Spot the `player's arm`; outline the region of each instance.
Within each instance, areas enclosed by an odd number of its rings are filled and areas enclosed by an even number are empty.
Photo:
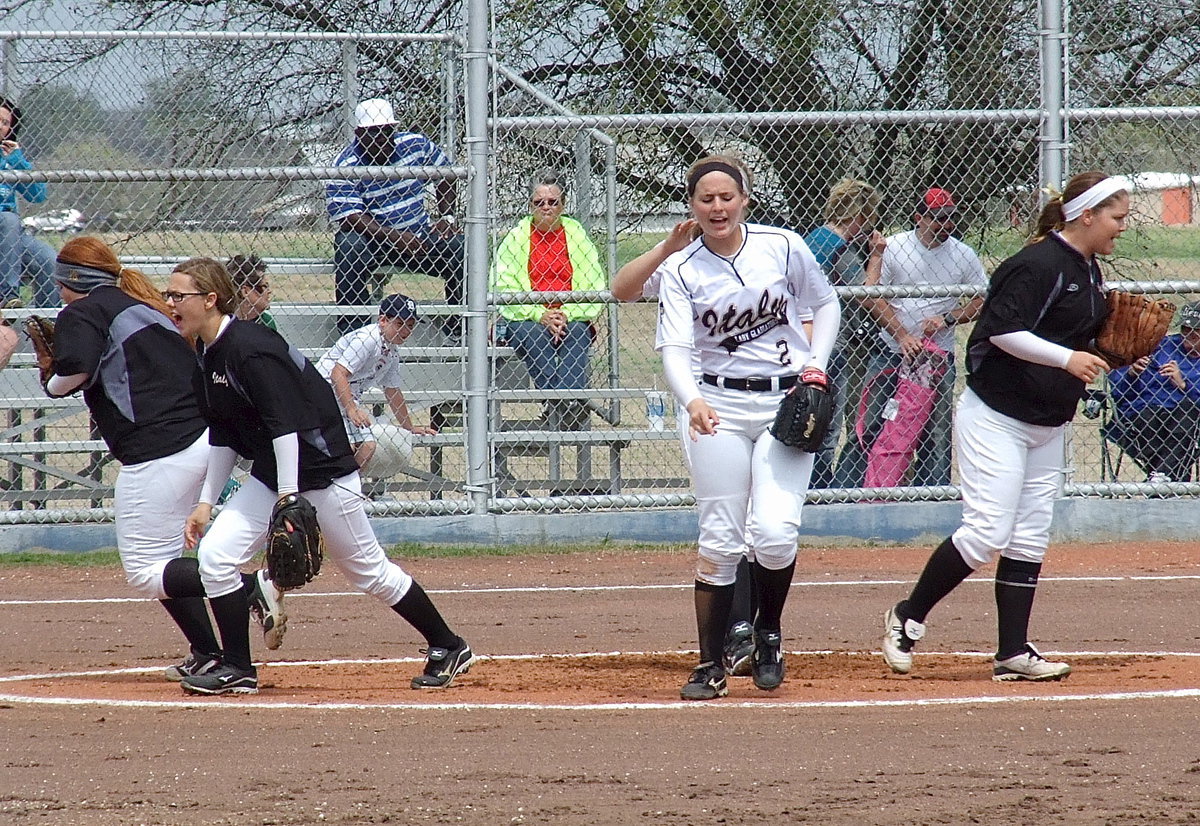
[[[421,426],[415,426],[412,421],[410,411],[402,391],[399,387],[386,387],[382,390],[397,423],[402,428],[417,434],[426,435],[437,433],[436,428]]]
[[[666,239],[622,266],[613,277],[610,287],[610,291],[614,297],[621,301],[634,301],[642,297],[644,285],[654,272],[670,255],[686,247],[693,239],[697,225],[694,219],[688,219],[676,224],[668,235]]]
[[[185,548],[195,548],[204,533],[211,518],[212,507],[217,502],[224,487],[231,476],[237,457],[235,450],[230,446],[210,444],[205,478],[200,494],[198,503],[186,521],[184,531]],[[210,429],[210,442],[213,435]]]
[[[339,404],[345,412],[347,418],[355,424],[362,427],[370,426],[372,422],[370,415],[365,411],[354,396],[350,383],[351,374],[349,368],[339,362],[335,364],[330,373],[330,383]]]

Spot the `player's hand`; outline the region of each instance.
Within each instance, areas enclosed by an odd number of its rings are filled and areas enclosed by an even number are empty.
[[[1070,357],[1065,369],[1073,376],[1087,383],[1091,383],[1107,369],[1107,362],[1099,356],[1085,351],[1074,351]]]
[[[663,252],[669,255],[679,251],[688,246],[694,238],[699,225],[694,218],[688,218],[676,224],[669,233],[663,244]]]
[[[19,142],[9,139],[0,140],[0,151],[6,156],[20,148]]]
[[[438,432],[436,428],[429,426],[419,426],[415,425],[408,428],[411,433],[418,435],[436,435]]]
[[[697,441],[699,435],[714,435],[720,422],[719,414],[701,397],[694,400],[687,405],[686,409],[689,415],[689,436],[693,441]]]
[[[348,418],[356,425],[360,427],[369,427],[374,423],[369,414],[358,404],[353,404],[348,411]]]
[[[199,503],[188,517],[185,523],[184,536],[184,544],[187,549],[195,549],[201,538],[204,534],[211,519],[212,506],[205,503]]]

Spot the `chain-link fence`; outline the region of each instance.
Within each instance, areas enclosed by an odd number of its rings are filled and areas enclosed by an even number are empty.
[[[183,257],[257,256],[266,266],[243,284],[245,317],[267,310],[286,339],[316,362],[348,332],[377,324],[380,299],[397,291],[414,298],[419,321],[353,389],[365,417],[397,424],[358,434],[378,444],[367,486],[376,514],[656,506],[690,502],[675,410],[655,350],[654,301],[618,304],[606,292],[609,277],[685,218],[684,171],[706,153],[736,154],[753,173],[751,221],[790,227],[807,237],[842,295],[845,326],[835,361],[845,414],[837,439],[819,458],[814,499],[953,498],[952,401],[963,386],[963,347],[988,272],[1024,242],[1046,183],[1090,167],[1131,178],[1134,213],[1106,276],[1186,304],[1200,291],[1193,269],[1200,252],[1195,214],[1200,112],[1193,104],[1200,22],[1190,4],[1074,5],[1069,22],[1051,2],[837,4],[746,4],[491,6],[490,15],[419,3],[374,11],[335,2],[321,19],[264,6],[106,4],[88,24],[109,26],[86,34],[22,3],[26,30],[1,33],[4,96],[20,104],[19,143],[33,170],[0,170],[27,235],[56,249],[80,231],[98,235],[159,284]],[[1095,391],[1070,429],[1068,494],[1190,495],[1198,453],[1190,377],[1200,378],[1200,358],[1174,329],[1164,354],[1138,376],[1114,375]],[[108,518],[114,469],[80,399],[47,400],[24,352],[3,373],[3,500],[9,520]],[[390,101],[401,131],[424,136],[442,154],[418,160],[348,158],[358,101]],[[423,192],[412,239],[344,223],[355,208],[327,182],[341,180],[366,201],[396,208],[394,185]],[[933,399],[915,442],[880,446],[879,433],[907,414],[896,388],[901,378],[932,385]],[[7,316],[13,321],[45,301],[32,255]],[[895,349],[905,336],[930,339],[923,373],[903,364]],[[564,229],[556,270],[528,263],[548,249],[534,232]],[[888,306],[898,326],[884,331],[863,308],[868,301]],[[868,186],[874,198],[843,199],[849,180]],[[46,199],[30,204],[17,189],[43,182]],[[441,249],[432,263],[411,253]],[[860,287],[876,270],[880,287]]]

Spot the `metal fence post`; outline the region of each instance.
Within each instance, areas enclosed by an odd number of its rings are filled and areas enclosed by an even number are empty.
[[[464,58],[466,73],[466,131],[467,165],[470,170],[466,224],[467,342],[466,407],[467,487],[476,513],[486,513],[492,493],[489,485],[488,410],[489,372],[487,358],[488,336],[487,297],[488,261],[488,108],[490,99],[488,74],[489,13],[488,0],[470,0],[467,16],[467,43]]]
[[[1039,130],[1039,152],[1040,178],[1042,186],[1062,187],[1065,180],[1067,143],[1066,139],[1064,51],[1065,47],[1064,14],[1064,0],[1040,0],[1042,24],[1039,36],[1041,79],[1041,106],[1043,114]],[[1049,197],[1043,189],[1039,196],[1039,204],[1044,205]]]

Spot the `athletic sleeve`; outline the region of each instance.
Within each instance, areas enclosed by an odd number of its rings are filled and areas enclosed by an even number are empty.
[[[1026,330],[991,336],[989,340],[998,347],[1014,357],[1037,364],[1065,369],[1073,351],[1066,347],[1049,341]]]
[[[681,405],[686,408],[687,404],[701,396],[700,390],[695,378],[693,367],[692,350],[674,345],[668,345],[662,348],[662,356],[666,381]]]
[[[292,432],[273,438],[272,445],[276,463],[276,492],[280,497],[299,492],[298,478],[299,474],[299,441],[296,433]]]
[[[231,447],[210,445],[205,479],[199,498],[200,503],[211,505],[216,504],[226,484],[230,477],[237,458],[237,452]]]

